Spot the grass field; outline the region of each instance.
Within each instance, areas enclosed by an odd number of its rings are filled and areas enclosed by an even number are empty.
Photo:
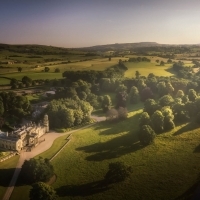
[[[52,186],[57,190],[60,200],[71,199],[71,200],[90,199],[104,199],[109,200],[114,199],[118,200],[125,199],[153,199],[171,200],[183,195],[183,199],[194,191],[194,187],[199,177],[200,153],[200,142],[199,128],[194,124],[186,124],[176,127],[173,131],[158,135],[154,144],[146,147],[140,146],[137,135],[139,114],[143,110],[135,108],[138,111],[130,112],[127,120],[113,124],[106,122],[102,122],[97,124],[92,127],[74,133],[70,142],[56,158],[52,162],[54,166],[57,177],[57,181]],[[110,162],[121,161],[128,165],[132,166],[133,172],[130,178],[124,182],[111,185],[108,187],[99,187],[98,183],[103,180],[108,168]],[[19,199],[26,200],[26,196],[21,196],[22,192],[29,190],[30,186],[17,186],[14,191],[11,200]],[[60,137],[55,143],[53,147],[42,155],[49,157],[54,148],[60,145],[65,138]],[[29,193],[25,192],[26,195]]]
[[[15,156],[5,161],[0,163],[0,172],[1,176],[0,177],[0,199],[2,199],[5,192],[9,184],[13,174],[19,158],[19,156]]]
[[[160,66],[155,63],[147,62],[126,62],[125,64],[128,69],[125,73],[125,77],[135,77],[135,72],[138,71],[139,71],[142,76],[147,76],[150,74],[148,73],[153,73],[157,76],[170,76],[175,75],[171,72],[173,71],[169,68],[171,68],[171,64],[165,64],[165,66]]]

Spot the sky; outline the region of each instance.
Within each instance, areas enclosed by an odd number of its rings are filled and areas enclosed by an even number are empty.
[[[155,42],[163,44],[200,44],[200,0],[0,0],[0,43],[13,44],[37,44],[71,48],[120,43],[151,42]]]

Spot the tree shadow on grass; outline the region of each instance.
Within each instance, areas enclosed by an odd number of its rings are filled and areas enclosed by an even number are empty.
[[[192,122],[190,123],[189,123],[181,128],[172,135],[176,136],[182,134],[188,131],[191,131],[198,128],[200,126],[196,124],[197,123]]]
[[[129,133],[126,134],[115,138],[114,138],[106,142],[101,143],[101,142],[86,146],[75,149],[79,151],[83,151],[86,153],[95,153],[92,155],[90,155],[86,157],[86,160],[91,161],[102,161],[108,159],[117,158],[123,155],[140,150],[140,149],[145,148],[139,142],[137,134]]]
[[[138,113],[133,116],[124,120],[108,121],[99,122],[102,123],[98,125],[95,128],[95,130],[99,130],[99,135],[116,135],[122,132],[128,132],[132,129],[138,129],[138,122],[140,114],[141,113]]]
[[[194,150],[193,152],[196,153],[200,153],[200,143]]]
[[[109,187],[108,184],[106,184],[104,180],[100,181],[97,181],[80,185],[73,185],[61,186],[60,188],[56,189],[56,191],[59,197],[70,196],[87,196],[99,193],[101,193],[110,189],[110,185]]]
[[[199,200],[200,198],[200,175],[197,179],[197,181],[188,189],[181,195],[174,199],[175,200]]]
[[[14,173],[15,169],[16,168],[10,168],[6,169],[0,169],[0,186],[7,187],[8,187]]]

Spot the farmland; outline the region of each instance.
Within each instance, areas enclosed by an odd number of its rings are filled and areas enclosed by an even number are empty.
[[[52,162],[57,179],[51,186],[56,190],[60,200],[69,199],[73,200],[88,199],[117,199],[161,199],[165,200],[190,198],[194,192],[199,182],[199,149],[200,134],[198,112],[199,106],[198,101],[200,92],[199,85],[199,64],[197,59],[195,63],[192,56],[197,56],[191,51],[199,51],[191,46],[190,53],[182,53],[174,47],[163,47],[158,50],[153,48],[145,51],[129,50],[113,50],[69,49],[40,46],[29,46],[25,48],[13,46],[10,50],[0,50],[0,86],[8,87],[11,79],[16,79],[20,84],[23,77],[27,76],[32,80],[43,80],[43,82],[28,85],[24,84],[16,88],[12,88],[18,95],[23,94],[33,103],[56,99],[63,98],[62,106],[64,109],[65,98],[69,98],[70,113],[76,113],[74,106],[79,100],[94,104],[93,116],[106,116],[110,110],[115,108],[118,113],[122,105],[125,113],[128,109],[128,117],[114,122],[109,121],[99,122],[88,128],[73,133],[70,142]],[[162,96],[167,96],[168,100],[172,99],[171,104],[166,104],[169,111],[172,115],[170,119],[174,124],[173,128],[169,130],[164,130],[160,133],[156,133],[156,137],[153,143],[147,146],[142,145],[138,134],[140,133],[139,119],[144,107],[145,99],[155,100],[155,106],[162,114],[164,106],[158,105]],[[108,170],[109,164],[118,161],[123,162],[126,166],[131,166],[133,171],[130,177],[123,182],[117,182],[106,186],[101,184]],[[31,186],[23,183],[20,177],[10,199],[12,200],[20,199],[27,200]],[[50,149],[37,156],[50,159],[66,142],[66,135],[55,140]],[[77,128],[73,117],[62,120],[58,117],[59,120],[55,121],[55,130],[68,130],[68,127],[58,127],[60,121],[68,120],[73,122],[69,128]],[[10,163],[6,162],[2,167],[1,173],[7,168],[13,170],[17,160],[12,158]],[[52,87],[58,93],[54,96],[45,97],[44,92]],[[137,98],[132,99],[136,102],[131,102],[131,89],[135,88]],[[177,91],[181,89],[186,102],[177,97]],[[33,90],[41,87],[41,91],[34,94],[28,94],[27,90]],[[65,78],[61,75],[68,70],[72,75]],[[53,125],[55,116],[63,117],[63,115],[56,115],[57,109],[51,117]],[[106,106],[107,110],[102,107],[106,99],[112,103]],[[6,184],[1,183],[0,192],[5,190]],[[183,121],[178,121],[178,114],[183,117]],[[178,70],[173,68],[174,63],[178,65]],[[83,111],[81,109],[77,116],[82,115]],[[148,126],[153,126],[150,120]],[[129,60],[129,58],[136,59],[136,61]],[[142,58],[149,59],[149,61],[142,60]],[[13,171],[9,171],[10,177]],[[86,79],[80,80],[81,76]],[[135,71],[139,72],[138,77]],[[189,91],[192,91],[192,98]],[[178,108],[182,109],[180,113]]]

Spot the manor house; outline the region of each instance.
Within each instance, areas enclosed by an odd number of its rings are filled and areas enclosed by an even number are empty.
[[[3,148],[8,150],[12,150],[21,151],[24,147],[28,146],[32,147],[33,146],[37,146],[39,143],[39,138],[46,133],[49,132],[49,124],[48,115],[45,115],[42,123],[36,124],[31,122],[25,125],[20,128],[16,129],[14,129],[14,131],[7,133],[9,132],[4,132],[0,131],[0,148]]]

